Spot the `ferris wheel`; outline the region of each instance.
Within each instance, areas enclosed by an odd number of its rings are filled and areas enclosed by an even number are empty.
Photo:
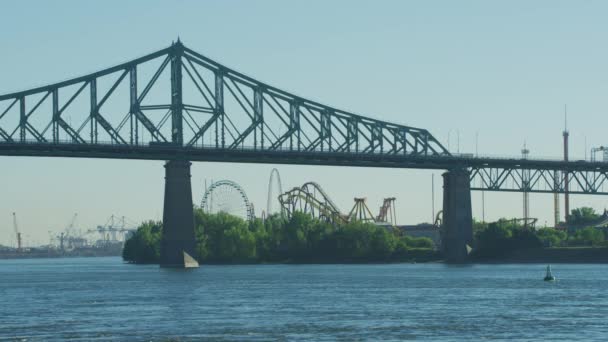
[[[229,180],[222,180],[213,183],[206,189],[201,202],[201,206],[202,210],[208,213],[217,213],[222,212],[250,221],[254,218],[254,210],[253,205],[249,200],[245,192],[240,186],[239,184]]]

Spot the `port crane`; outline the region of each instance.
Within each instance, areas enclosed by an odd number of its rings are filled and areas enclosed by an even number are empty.
[[[78,213],[75,213],[70,220],[67,225],[64,232],[61,232],[57,237],[59,240],[59,246],[60,250],[64,251],[67,249],[72,249],[85,246],[87,244],[86,239],[83,238],[81,232],[75,229]]]
[[[104,225],[99,226],[95,229],[91,229],[86,232],[88,233],[92,233],[96,232],[100,234],[101,238],[102,239],[98,241],[104,243],[113,242],[124,241],[128,233],[135,230],[135,228],[126,227],[131,224],[127,222],[127,218],[123,216],[119,218],[115,215],[111,215]]]

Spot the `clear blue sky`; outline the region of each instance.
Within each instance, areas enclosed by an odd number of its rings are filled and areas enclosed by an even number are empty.
[[[608,35],[608,2],[600,1],[176,1],[22,1],[3,1],[0,13],[0,93],[8,93],[89,73],[164,47],[180,36],[187,46],[262,81],[327,104],[385,120],[429,129],[443,144],[456,151],[459,131],[461,152],[475,152],[475,134],[479,134],[479,153],[518,155],[525,139],[532,156],[560,156],[564,104],[568,103],[572,158],[583,159],[586,147],[608,144],[605,131],[608,121],[608,48],[604,41]],[[78,224],[85,230],[103,223],[110,214],[124,215],[136,221],[162,217],[163,172],[162,162],[0,157],[0,243],[14,244],[11,213],[17,211],[21,228],[29,242],[47,242],[49,230],[63,230],[75,211],[79,214]],[[312,179],[322,184],[343,209],[350,208],[353,196],[367,196],[369,205],[375,212],[383,197],[397,196],[398,219],[402,224],[431,220],[430,188],[432,171],[278,166],[286,189]],[[265,204],[270,165],[247,165],[215,163],[195,163],[193,170],[194,201],[200,201],[204,179],[231,179],[241,183],[260,210]],[[521,194],[486,193],[486,220],[522,215]],[[552,195],[531,195],[531,216],[552,222]],[[602,211],[607,201],[602,197],[572,196],[573,206],[590,205]],[[435,171],[436,207],[441,205],[440,173]],[[481,217],[480,194],[473,195],[474,216]]]

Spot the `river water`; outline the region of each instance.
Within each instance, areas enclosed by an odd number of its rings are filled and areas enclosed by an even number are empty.
[[[161,269],[157,266],[123,264],[120,258],[67,258],[56,259],[0,260],[0,339],[38,341],[73,339],[85,341],[192,340],[260,340],[298,341],[345,340],[399,340],[412,339],[435,340],[521,339],[604,340],[608,338],[608,273],[605,265],[553,265],[557,283],[542,282],[545,265],[484,265],[452,266],[440,264],[340,265],[270,265],[204,266],[190,271]]]

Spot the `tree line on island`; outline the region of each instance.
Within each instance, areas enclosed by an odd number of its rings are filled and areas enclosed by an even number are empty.
[[[440,259],[431,238],[416,238],[402,234],[399,230],[376,225],[372,223],[354,222],[343,224],[333,224],[316,219],[307,214],[295,212],[288,220],[279,215],[272,215],[264,220],[258,219],[248,222],[240,218],[224,213],[210,214],[196,208],[194,214],[196,245],[196,259],[202,263],[338,263],[421,261]],[[142,224],[126,242],[123,251],[123,259],[128,262],[137,263],[158,263],[160,255],[160,243],[162,232],[162,222],[149,221]]]
[[[574,227],[578,229],[559,229],[549,228],[531,229],[526,227],[514,220],[501,219],[496,222],[486,223],[475,221],[473,225],[474,239],[474,248],[473,257],[481,259],[501,257],[517,250],[530,249],[564,247],[608,247],[605,234],[603,229],[592,226],[602,217],[591,208],[587,207],[572,209],[567,223],[563,226]]]
[[[264,220],[256,219],[250,222],[225,213],[210,214],[196,208],[194,213],[196,244],[196,259],[202,263],[351,263],[424,261],[441,260],[442,256],[431,239],[407,236],[401,230],[365,222],[352,222],[344,224],[333,224],[316,219],[307,214],[296,212],[288,219],[278,215],[272,215]],[[516,250],[558,247],[604,247],[608,245],[603,230],[591,226],[582,228],[595,222],[601,217],[593,209],[584,207],[572,210],[567,224],[582,227],[569,232],[552,228],[531,229],[514,220],[503,219],[490,223],[474,221],[473,227],[474,237],[472,257],[480,259],[498,258]],[[123,260],[133,263],[159,263],[160,243],[162,232],[162,222],[150,221],[142,224],[126,242],[123,251]]]

